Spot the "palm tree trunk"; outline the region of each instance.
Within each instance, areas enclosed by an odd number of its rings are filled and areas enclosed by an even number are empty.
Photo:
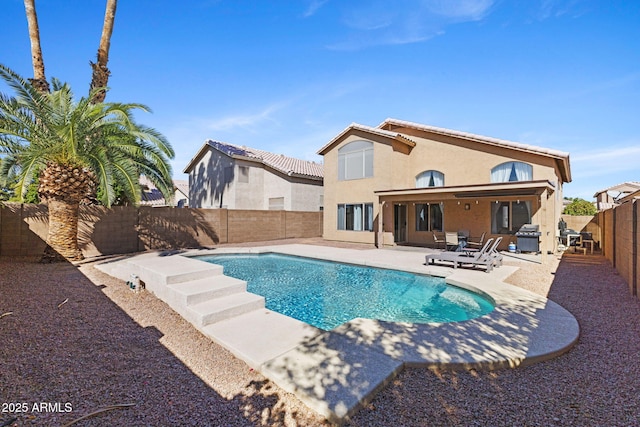
[[[107,0],[103,29],[97,54],[97,63],[90,62],[93,70],[92,78],[90,90],[107,87],[110,72],[107,67],[110,44],[110,40],[112,35],[116,11],[117,0]],[[106,90],[101,90],[93,97],[92,102],[97,103],[104,102],[106,95]]]
[[[50,91],[48,83],[45,76],[45,71],[42,52],[40,42],[39,28],[35,6],[35,0],[24,0],[25,8],[28,24],[30,42],[31,46],[32,62],[34,74],[34,78],[30,80],[34,87],[44,93],[48,93]]]
[[[69,260],[81,260],[84,258],[79,248],[77,237],[78,232],[79,202],[70,202],[58,199],[48,199],[49,221],[49,227],[47,239],[48,245],[60,255]]]

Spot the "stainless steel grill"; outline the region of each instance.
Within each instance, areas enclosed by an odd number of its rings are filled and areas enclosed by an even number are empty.
[[[517,249],[521,252],[532,252],[539,253],[539,238],[541,235],[538,225],[524,224],[515,234],[517,238]]]

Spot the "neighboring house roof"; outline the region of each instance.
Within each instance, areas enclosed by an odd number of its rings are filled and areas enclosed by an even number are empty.
[[[610,209],[620,204],[637,197],[640,193],[640,182],[635,182],[627,182],[615,185],[599,191],[595,193],[593,197],[597,199],[604,199],[600,197],[604,192],[608,197],[601,201],[597,201],[597,210],[603,210]],[[615,193],[617,194],[610,194]]]
[[[323,180],[323,165],[319,163],[295,158],[273,153],[258,149],[211,140],[207,140],[196,155],[183,170],[188,174],[207,149],[212,148],[230,157],[257,162],[290,176],[302,177],[314,180]]]
[[[626,195],[618,200],[620,204],[622,204],[631,201],[635,199],[640,199],[640,189]]]
[[[189,184],[188,180],[174,180],[173,183],[176,190],[184,195],[185,198],[188,198],[189,192]]]
[[[612,186],[602,190],[596,192],[593,197],[596,198],[603,193],[615,192],[620,193],[615,198],[619,197],[621,195],[632,193],[640,189],[640,182],[630,181],[632,182],[626,182]]]
[[[168,206],[172,204],[167,202],[162,194],[148,178],[144,176],[140,176],[140,182],[142,189],[141,200],[140,205],[145,206]],[[174,180],[173,182],[175,190],[183,195],[182,199],[188,199],[188,181],[182,180]]]
[[[353,123],[318,151],[318,154],[325,154],[333,145],[341,140],[344,136],[353,131],[360,131],[387,137],[399,141],[403,142],[412,147],[415,146],[415,142],[411,138],[396,131],[399,128],[408,128],[430,133],[458,138],[489,145],[502,147],[553,158],[557,161],[563,182],[571,182],[571,177],[569,159],[569,153],[551,149],[478,135],[470,133],[442,128],[406,121],[389,118],[375,128]]]

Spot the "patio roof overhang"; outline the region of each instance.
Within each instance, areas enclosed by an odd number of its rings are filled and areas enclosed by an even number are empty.
[[[535,181],[496,183],[471,185],[417,188],[390,190],[379,190],[374,192],[380,199],[390,197],[397,199],[401,198],[405,199],[420,197],[420,198],[447,199],[476,198],[486,198],[528,196],[538,196],[546,191],[550,194],[556,191],[556,187],[549,181],[545,180]]]

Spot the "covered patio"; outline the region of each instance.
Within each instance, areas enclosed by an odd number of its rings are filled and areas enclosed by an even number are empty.
[[[434,235],[442,237],[445,232],[461,232],[476,241],[485,232],[485,240],[491,237],[503,236],[502,250],[506,249],[510,242],[516,242],[515,234],[523,224],[534,224],[539,226],[540,235],[540,249],[542,253],[555,250],[557,226],[554,214],[559,205],[555,202],[556,189],[551,181],[541,180],[539,181],[515,182],[475,185],[432,187],[374,191],[378,198],[377,234],[376,239],[378,247],[407,244],[407,245],[435,247]]]

